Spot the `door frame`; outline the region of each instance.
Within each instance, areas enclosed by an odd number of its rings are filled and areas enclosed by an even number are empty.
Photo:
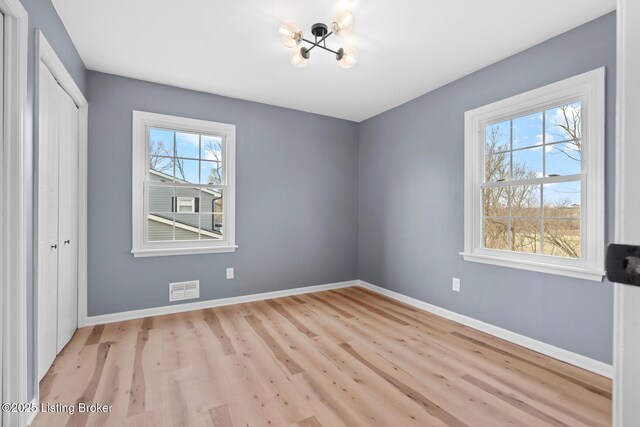
[[[35,98],[34,115],[35,129],[34,133],[35,143],[36,162],[34,182],[38,182],[40,174],[40,165],[38,161],[38,154],[40,145],[39,128],[39,102],[40,96],[39,79],[44,66],[52,74],[62,88],[71,98],[78,107],[79,116],[78,125],[78,231],[78,327],[85,327],[87,314],[87,212],[88,138],[88,102],[44,35],[40,30],[36,30],[36,53]],[[38,260],[38,228],[39,220],[38,216],[40,199],[37,184],[35,186],[36,199],[34,213],[35,218],[34,247],[34,259]],[[37,317],[34,322],[35,334],[35,346],[36,350],[34,355],[35,373],[34,378],[37,402],[39,402],[38,359],[38,344]],[[38,265],[35,280],[37,285],[34,293],[37,299],[40,284],[39,275],[40,266]],[[39,311],[39,303],[36,301],[36,317]]]
[[[2,395],[4,402],[27,403],[27,236],[25,178],[25,162],[27,103],[28,14],[19,0],[0,0],[0,11],[4,16],[4,75],[3,97],[4,107],[2,149],[4,155],[2,159],[3,171],[0,206],[0,223],[2,227],[2,286],[1,307]],[[1,413],[3,426],[21,426],[26,424],[27,414],[13,413]]]
[[[640,244],[640,227],[637,223],[637,219],[640,214],[640,201],[637,195],[637,184],[640,180],[640,171],[637,166],[637,160],[640,156],[640,126],[638,122],[640,115],[640,103],[637,99],[637,94],[640,89],[640,59],[637,54],[640,49],[640,27],[636,25],[640,16],[640,6],[636,0],[618,0],[617,15],[617,109],[615,187],[615,243]],[[640,416],[640,407],[636,404],[640,398],[640,337],[640,287],[618,284],[614,284],[614,350],[613,425],[619,427],[635,425]]]

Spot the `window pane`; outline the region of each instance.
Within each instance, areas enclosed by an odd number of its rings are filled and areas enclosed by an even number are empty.
[[[201,173],[200,177],[202,184],[223,184],[223,179],[222,163],[219,162],[203,161],[201,163]]]
[[[176,236],[176,240],[199,240],[199,219],[200,215],[196,213],[176,213],[175,216]]]
[[[545,119],[546,143],[576,139],[581,139],[581,102],[576,102],[545,111]]]
[[[543,171],[543,151],[541,146],[533,148],[515,151],[512,154],[512,179],[515,180],[538,178],[543,176],[542,169]]]
[[[149,131],[149,154],[152,156],[161,156],[172,157],[174,154],[174,131],[152,128]]]
[[[581,254],[581,236],[580,229],[581,225],[579,220],[549,220],[545,219],[544,226],[544,254],[551,255],[575,258],[580,258]]]
[[[174,186],[160,186],[150,185],[147,187],[148,207],[148,211],[154,213],[170,213],[174,210],[173,206],[174,194]]]
[[[223,195],[223,190],[216,188],[202,188],[200,199],[200,212],[211,212],[222,213],[223,201],[222,199]]]
[[[540,253],[540,231],[541,221],[538,219],[511,219],[511,230],[512,250],[516,252],[531,253]]]
[[[502,219],[486,218],[484,220],[483,235],[484,247],[490,249],[509,250],[508,237],[508,220]]]
[[[149,160],[149,170],[150,168],[149,179],[152,180],[165,181],[169,180],[173,181],[174,162],[173,158],[162,157],[156,156],[151,156]]]
[[[509,179],[510,175],[510,152],[493,155],[485,156],[485,182],[495,182]]]
[[[222,153],[222,138],[212,136],[202,135],[201,148],[201,158],[204,160],[223,162]]]
[[[503,122],[485,127],[485,154],[487,155],[511,149],[510,148],[510,121]]]
[[[549,217],[580,218],[581,210],[581,184],[579,180],[574,182],[552,183],[544,184],[544,190],[543,194],[544,202],[544,216]]]
[[[541,186],[537,184],[533,185],[514,186],[510,187],[510,197],[511,217],[522,217],[539,218],[541,215],[541,200],[540,196]]]
[[[513,149],[534,146],[542,144],[543,126],[542,113],[535,113],[533,114],[515,119],[512,122],[513,144],[512,143]]]
[[[202,214],[201,217],[202,230],[201,231],[201,239],[212,240],[223,240],[223,228],[222,215],[216,214]]]
[[[149,213],[147,220],[147,226],[148,224],[147,232],[149,241],[173,241],[174,218],[174,214],[170,213],[158,213],[160,214]]]
[[[495,188],[483,188],[483,215],[487,217],[504,217],[508,216],[508,197],[509,191],[508,187],[499,187]]]
[[[199,160],[189,160],[180,158],[176,158],[175,171],[176,180],[180,182],[186,182],[195,184],[199,183]]]
[[[574,142],[549,145],[545,147],[545,152],[546,170],[547,176],[564,176],[577,174],[581,174],[581,141],[579,140]]]
[[[199,135],[186,133],[176,132],[176,157],[198,159],[200,151],[199,139]]]

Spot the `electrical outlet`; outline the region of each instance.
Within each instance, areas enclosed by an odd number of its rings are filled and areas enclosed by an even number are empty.
[[[234,277],[234,268],[227,268],[226,271],[226,279],[233,279]]]
[[[452,283],[452,287],[453,291],[460,292],[460,279],[456,278],[453,278]]]

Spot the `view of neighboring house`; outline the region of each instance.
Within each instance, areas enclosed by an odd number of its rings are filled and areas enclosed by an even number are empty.
[[[211,189],[187,187],[161,186],[149,186],[148,227],[148,237],[150,241],[222,239],[223,234],[222,217],[222,189]],[[172,182],[172,177],[157,171],[149,169],[149,181],[166,182]],[[177,183],[187,184],[184,180],[175,179]]]

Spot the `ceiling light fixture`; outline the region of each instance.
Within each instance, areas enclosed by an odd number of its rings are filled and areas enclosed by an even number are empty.
[[[290,21],[286,21],[280,26],[279,33],[281,41],[286,47],[291,49],[291,63],[295,66],[299,68],[306,66],[310,57],[310,53],[315,47],[325,50],[334,54],[339,65],[343,68],[347,69],[352,67],[357,62],[357,54],[354,48],[348,46],[333,50],[326,46],[326,41],[333,33],[341,38],[346,37],[351,31],[356,20],[350,11],[346,10],[339,13],[330,27],[322,23],[316,23],[311,28],[311,32],[314,37],[313,41],[304,38],[303,33],[296,24]],[[303,42],[308,43],[309,47],[299,45]]]

